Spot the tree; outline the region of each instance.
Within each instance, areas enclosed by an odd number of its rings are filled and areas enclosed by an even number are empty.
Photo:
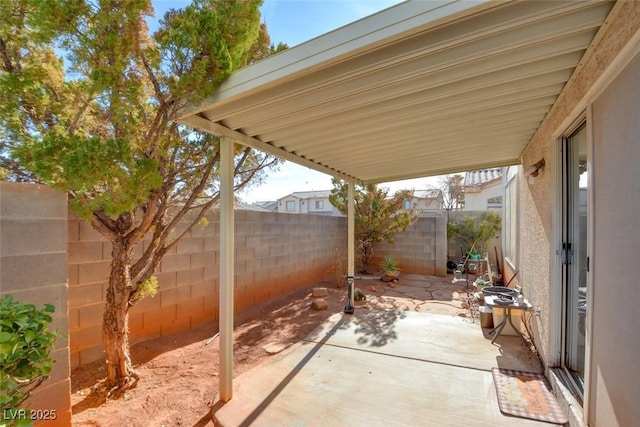
[[[413,204],[408,210],[404,208],[405,201],[411,202],[413,198],[413,192],[408,190],[399,191],[389,198],[387,189],[379,188],[375,185],[369,184],[364,186],[356,186],[354,190],[355,230],[355,235],[362,273],[366,273],[370,262],[374,256],[374,244],[384,241],[393,243],[395,233],[404,231],[411,223],[415,222],[416,216]],[[333,187],[329,198],[331,203],[343,214],[347,214],[348,192],[348,183],[337,179],[332,180]]]
[[[483,253],[487,251],[487,244],[491,239],[498,238],[502,229],[501,216],[496,212],[484,212],[479,219],[465,214],[461,222],[448,222],[447,226],[448,236],[451,238],[458,238],[467,251],[475,250],[478,253]]]
[[[216,137],[188,129],[173,121],[182,107],[206,98],[232,71],[286,46],[271,46],[265,25],[260,25],[259,0],[234,1],[196,0],[185,9],[166,12],[156,33],[150,35],[145,19],[153,15],[151,0],[8,0],[0,3],[0,114],[0,174],[11,180],[45,183],[67,192],[72,209],[112,243],[112,257],[103,322],[103,336],[107,360],[107,384],[112,387],[133,385],[138,377],[130,363],[128,337],[128,312],[139,299],[157,292],[155,271],[164,254],[202,220],[206,212],[218,202],[219,141]],[[276,166],[276,158],[236,145],[235,189],[260,181],[268,167]],[[149,241],[139,259],[134,257],[134,249],[145,236]],[[68,64],[63,63],[62,53],[67,55]],[[188,225],[178,230],[179,223]]]
[[[446,211],[459,210],[464,204],[464,191],[463,186],[464,176],[459,174],[455,174],[453,175],[449,175],[441,176],[438,181],[437,189],[441,190],[443,197],[443,206]]]

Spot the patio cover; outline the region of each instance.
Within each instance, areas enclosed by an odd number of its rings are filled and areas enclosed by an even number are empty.
[[[249,145],[328,174],[365,183],[376,183],[507,165],[519,163],[524,149],[581,61],[614,4],[609,1],[422,1],[405,2],[299,45],[236,72],[208,99],[198,105],[187,108],[180,119],[182,123]]]
[[[179,122],[222,137],[221,208],[221,242],[220,285],[220,400],[232,399],[233,329],[233,142],[248,145],[350,182],[348,225],[348,274],[353,276],[353,183],[378,183],[521,163],[523,152],[602,29],[615,2],[608,1],[407,1],[294,47],[234,73],[214,94],[199,105],[186,107]]]

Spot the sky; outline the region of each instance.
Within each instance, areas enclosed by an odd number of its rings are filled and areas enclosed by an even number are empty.
[[[276,44],[283,42],[292,47],[397,4],[401,0],[265,0],[261,9],[262,21],[266,23],[272,43]],[[275,200],[296,191],[327,190],[332,189],[331,176],[316,171],[290,162],[284,162],[277,171],[271,171],[263,184],[251,188],[238,194],[243,201],[250,203],[260,201]],[[386,187],[392,192],[402,189],[424,189],[437,185],[437,177],[382,183],[380,187]],[[191,2],[184,0],[153,0],[156,17],[160,18],[168,8],[182,8]]]

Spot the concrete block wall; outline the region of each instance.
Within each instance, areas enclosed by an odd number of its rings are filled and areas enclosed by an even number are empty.
[[[397,233],[394,239],[394,245],[384,242],[376,244],[374,248],[375,257],[369,269],[374,271],[378,262],[386,256],[392,256],[397,259],[403,272],[419,274],[446,276],[447,246],[446,225],[447,221],[445,214],[434,217],[419,217],[415,223],[411,225],[403,232]]]
[[[492,239],[487,242],[487,252],[490,264],[493,266],[497,266],[497,260],[499,261],[502,267],[503,262],[502,253],[502,241],[500,235],[498,238]],[[496,210],[494,211],[455,211],[449,212],[449,221],[457,222],[461,222],[465,216],[474,217],[479,221],[484,213],[495,212],[502,216],[502,211]],[[452,238],[448,240],[448,255],[453,259],[460,259],[462,256],[460,245],[460,240],[456,238]],[[496,250],[498,254],[498,259],[496,257]]]
[[[238,313],[304,286],[328,274],[334,261],[335,248],[346,247],[346,218],[237,210],[235,214],[235,309]],[[196,226],[187,237],[179,241],[163,259],[156,273],[159,284],[159,292],[155,297],[142,299],[130,312],[131,343],[138,342],[186,330],[217,318],[219,297],[219,216],[214,214],[207,217],[208,225]],[[104,357],[101,333],[102,316],[111,256],[111,244],[86,223],[69,214],[69,316],[72,368]],[[139,253],[148,242],[143,240]]]
[[[55,363],[49,378],[38,387],[31,398],[27,400],[26,406],[34,410],[55,411],[55,420],[35,423],[50,426],[71,426],[70,378],[70,357],[69,340],[67,267],[67,200],[66,195],[45,186],[0,182],[0,297],[10,293],[17,300],[41,308],[46,304],[53,304],[56,310],[52,317],[51,329],[56,329],[64,336],[57,340],[55,349],[52,354]]]

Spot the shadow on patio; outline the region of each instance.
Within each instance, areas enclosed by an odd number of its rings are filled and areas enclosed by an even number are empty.
[[[536,359],[524,346],[520,338],[501,335],[493,346],[477,322],[457,317],[398,310],[356,310],[355,315],[335,314],[303,340],[259,366],[237,377],[234,383],[234,398],[226,403],[219,402],[213,410],[215,423],[224,426],[315,426],[432,425],[515,426],[548,424],[520,418],[508,417],[500,413],[490,369],[494,367],[536,372],[540,369]]]

